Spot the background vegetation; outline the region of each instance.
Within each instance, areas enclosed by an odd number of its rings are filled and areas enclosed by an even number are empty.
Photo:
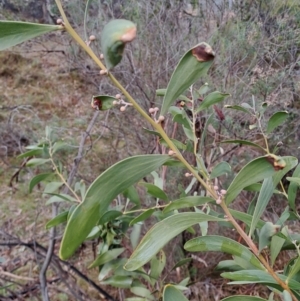
[[[74,170],[74,181],[83,180],[88,185],[103,171],[118,160],[135,154],[164,152],[164,149],[158,149],[156,139],[142,130],[147,124],[128,108],[125,113],[115,110],[95,113],[90,106],[91,96],[99,94],[116,94],[116,90],[105,78],[98,75],[99,71],[76,44],[64,33],[55,33],[26,43],[8,52],[0,52],[0,125],[1,229],[1,266],[0,275],[3,298],[9,296],[19,300],[40,300],[40,293],[37,278],[45,256],[45,248],[48,243],[48,233],[45,229],[45,221],[51,218],[51,211],[45,204],[48,198],[38,190],[28,194],[28,180],[35,174],[44,170],[21,167],[23,162],[15,156],[25,151],[23,147],[43,139],[46,125],[51,126],[55,135],[68,142],[70,148],[59,155],[59,159],[69,171]],[[209,42],[216,53],[216,59],[205,80],[213,90],[217,89],[231,94],[225,104],[255,103],[259,105],[265,102],[271,107],[268,114],[282,109],[290,111],[290,120],[271,137],[272,145],[280,147],[279,153],[293,155],[299,158],[299,134],[298,130],[300,98],[300,6],[297,0],[285,1],[276,0],[266,1],[253,0],[237,1],[118,1],[91,1],[86,28],[87,36],[94,34],[99,39],[102,27],[112,18],[126,18],[137,24],[138,30],[137,40],[128,46],[123,61],[113,72],[147,111],[149,107],[160,105],[155,94],[156,89],[166,87],[169,77],[182,54],[193,45],[201,41]],[[58,261],[49,268],[48,275],[51,300],[99,300],[99,291],[96,270],[87,271],[86,267],[95,254],[95,242],[83,244],[76,257],[66,264]],[[227,295],[236,295],[236,287],[224,286],[225,281],[213,270],[222,254],[207,253],[194,257],[190,265],[167,275],[171,279],[188,274],[195,283],[190,288],[189,300],[218,300]],[[217,139],[213,134],[207,148],[220,147],[218,142],[229,138],[254,140],[259,144],[262,138],[258,131],[249,127],[254,121],[240,114],[235,114],[220,106],[224,119],[215,121],[214,125],[218,135]],[[59,16],[54,3],[37,1],[34,7],[31,1],[2,1],[1,19],[26,20],[30,17],[39,22],[50,22]],[[223,152],[222,159],[234,164],[236,173],[244,163],[257,155],[257,151],[240,146],[222,146]],[[74,0],[64,3],[73,26],[84,36],[83,19],[85,2]],[[166,190],[170,196],[177,193],[175,187],[187,184],[187,179],[176,170],[168,169]],[[190,238],[185,234],[166,248],[169,267],[180,258],[184,242]],[[265,218],[272,221],[285,205],[279,196],[272,200]],[[110,296],[122,301],[126,294],[122,289],[103,287]],[[154,200],[146,196],[144,188],[138,187],[142,203],[151,205]],[[244,293],[252,289],[263,297],[264,293],[260,287],[244,286]],[[182,133],[166,122],[168,132],[181,137]],[[225,230],[214,227],[208,230],[215,235]],[[287,251],[282,257],[282,263],[289,261],[290,256]],[[147,232],[151,222],[144,224],[142,231]],[[247,205],[237,201],[240,210]],[[124,238],[123,245],[128,247],[129,241]],[[95,283],[94,287],[88,284],[92,279]],[[98,49],[97,41],[91,47]],[[252,200],[250,192],[245,198]],[[62,282],[66,271],[70,272]],[[62,233],[57,232],[57,241]],[[214,157],[215,163],[221,158]]]

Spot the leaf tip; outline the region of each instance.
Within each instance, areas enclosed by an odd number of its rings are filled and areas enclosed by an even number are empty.
[[[201,43],[193,48],[192,51],[192,55],[200,62],[204,62],[213,60],[215,56],[215,53],[209,45],[205,43]]]

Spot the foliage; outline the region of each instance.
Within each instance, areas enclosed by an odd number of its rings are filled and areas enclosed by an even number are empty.
[[[51,195],[46,204],[64,203],[64,210],[47,223],[46,227],[51,228],[66,223],[59,253],[61,259],[69,259],[84,241],[97,241],[97,256],[88,268],[98,268],[100,283],[128,290],[132,295],[125,300],[172,300],[185,301],[190,279],[188,274],[176,282],[169,276],[171,272],[187,263],[186,258],[180,258],[170,270],[166,271],[167,257],[163,249],[171,239],[185,231],[192,233],[201,232],[201,236],[188,240],[184,245],[184,250],[191,252],[216,251],[232,255],[232,260],[219,262],[218,269],[226,270],[220,276],[232,280],[231,284],[264,284],[270,291],[270,301],[275,293],[285,300],[300,300],[300,290],[299,273],[300,269],[299,238],[290,231],[288,221],[300,219],[296,206],[296,192],[300,182],[298,161],[296,157],[279,155],[270,149],[269,138],[289,117],[289,112],[280,110],[269,114],[267,102],[256,102],[254,96],[251,105],[247,103],[226,105],[226,110],[238,111],[251,119],[250,128],[256,129],[262,138],[262,143],[233,137],[222,142],[220,126],[225,118],[224,110],[218,107],[230,94],[217,91],[209,93],[208,84],[203,84],[203,78],[212,64],[215,54],[209,44],[201,43],[191,47],[180,59],[165,90],[157,90],[157,98],[163,96],[161,109],[151,106],[148,114],[115,77],[112,68],[120,63],[125,45],[135,37],[127,40],[128,28],[124,31],[124,24],[129,25],[129,31],[135,27],[133,23],[117,19],[108,24],[110,29],[102,32],[111,39],[102,39],[101,46],[104,56],[105,66],[92,49],[93,36],[86,44],[70,25],[59,0],[57,6],[63,18],[62,24],[50,30],[65,30],[93,60],[101,70],[100,74],[108,78],[120,92],[115,96],[104,95],[92,96],[92,107],[100,111],[123,105],[119,108],[125,114],[133,108],[153,128],[147,132],[155,135],[163,150],[161,154],[132,156],[118,162],[99,175],[88,187],[82,181],[67,183],[67,171],[59,159],[58,154],[70,146],[55,136],[51,127],[46,127],[45,138],[34,145],[30,145],[20,158],[28,158],[27,166],[31,168],[51,166],[54,172],[37,174],[29,184],[31,192],[40,182],[44,184],[43,195]],[[263,154],[245,162],[239,162],[234,166],[226,162],[220,142],[228,144],[239,144],[259,149]],[[15,23],[11,23],[10,35],[4,34],[9,23],[0,21],[0,40],[9,46],[12,38],[16,37],[20,43],[41,33],[39,24],[34,26],[24,23],[25,33],[14,32]],[[280,194],[289,204],[275,221],[263,222],[261,218],[274,193]],[[179,187],[178,198],[169,197],[166,186],[170,179],[166,177],[166,172],[174,168],[179,170],[191,181]],[[236,230],[243,242],[220,235],[208,235],[208,229],[212,222]],[[276,258],[288,246],[294,250],[295,256],[280,273],[274,269]],[[178,140],[164,130],[167,122],[176,124],[182,128],[182,134]],[[141,186],[147,187],[147,197],[155,199],[155,204],[148,206],[140,198],[136,190]],[[253,201],[247,203],[242,191],[257,191]],[[148,225],[150,221],[156,221],[141,239],[141,225]],[[245,203],[247,213],[233,207],[240,199]],[[241,298],[248,300],[266,300],[257,297],[245,296],[234,296],[222,300]],[[294,169],[292,176],[286,178],[290,182],[287,190],[283,184],[283,177]],[[229,24],[229,31],[235,32],[237,24]],[[123,241],[129,236],[131,247]],[[68,193],[62,192],[62,187],[68,187]]]

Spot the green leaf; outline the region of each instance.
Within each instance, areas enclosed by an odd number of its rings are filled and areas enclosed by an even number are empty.
[[[207,74],[207,72],[211,65],[214,57],[214,53],[209,45],[205,43],[201,43],[186,52],[181,59],[175,69],[169,82],[165,96],[163,102],[161,110],[160,115],[165,115],[172,104],[180,95],[201,77]]]
[[[117,20],[112,20],[104,26],[101,35],[101,49],[103,53],[107,69],[110,70],[120,62],[122,58],[124,49],[126,43],[131,42],[136,36],[136,25],[130,21],[122,19],[115,19]]]
[[[27,167],[34,167],[45,164],[46,163],[50,162],[50,159],[49,159],[33,158],[29,160],[26,164]]]
[[[110,285],[114,287],[123,289],[130,288],[132,284],[133,281],[131,277],[129,276],[117,275],[115,275],[107,279],[100,282],[101,284],[106,285]]]
[[[53,146],[52,149],[52,155],[58,151],[63,149],[64,150],[70,149],[72,147],[69,144],[64,141],[60,140],[61,141],[56,141]]]
[[[192,207],[203,205],[209,202],[211,202],[216,201],[213,199],[208,197],[194,196],[187,196],[189,197],[184,197],[180,199],[176,200],[173,201],[164,208],[163,213],[165,213],[175,210]]]
[[[191,212],[189,213],[182,213],[170,216],[159,222],[152,227],[146,234],[141,241],[136,249],[132,254],[125,266],[125,270],[132,271],[137,269],[146,263],[166,244],[173,238],[177,235],[191,226],[203,221],[223,221],[222,219],[204,214]]]
[[[251,114],[251,112],[250,112],[245,108],[243,106],[235,105],[226,105],[223,107],[236,110],[242,111],[246,113]]]
[[[165,266],[166,262],[166,258],[165,253],[161,250],[158,255],[158,259],[155,255],[151,260],[150,265],[151,270],[150,273],[150,281],[152,286],[154,286],[156,282],[159,278]]]
[[[231,167],[227,162],[223,161],[219,163],[213,168],[213,169],[210,175],[210,179],[213,179],[223,175],[231,172]]]
[[[115,101],[119,101],[115,98],[107,95],[97,95],[99,96],[94,96],[93,95],[91,104],[94,109],[98,110],[103,111],[113,108],[114,106],[113,102]]]
[[[65,230],[60,248],[60,256],[63,260],[69,258],[76,250],[85,239],[100,218],[100,213],[106,211],[109,205],[116,196],[124,191],[139,180],[168,161],[169,159],[169,155],[142,155],[128,158],[113,165],[104,172],[92,183],[87,192],[84,199],[78,207],[73,212],[68,222]]]
[[[278,285],[278,284],[274,279],[268,272],[260,270],[241,270],[243,271],[230,272],[226,272],[221,274],[222,277],[233,280],[235,281],[233,282],[227,283],[230,284],[239,284],[260,283],[264,283],[273,287]],[[300,286],[300,283],[292,279],[288,282],[289,287],[292,289],[298,290]],[[286,280],[287,282],[287,278],[286,276],[281,274],[277,274],[278,277],[285,282]]]
[[[231,94],[222,93],[218,91],[215,91],[207,95],[201,103],[201,105],[196,109],[196,113],[197,113],[213,105],[214,104],[218,103],[222,101]]]
[[[259,252],[261,252],[264,247],[268,246],[271,240],[271,238],[277,231],[279,226],[277,226],[270,222],[266,222],[265,224],[260,231],[259,236]]]
[[[57,182],[53,181],[51,182],[50,182],[46,185],[44,190],[43,193],[46,194],[53,194],[63,185],[65,184],[62,182]]]
[[[255,229],[256,225],[258,221],[262,215],[270,199],[273,194],[275,188],[285,174],[296,166],[298,162],[297,158],[289,156],[279,157],[278,158],[277,162],[274,162],[275,168],[278,161],[286,166],[279,171],[276,172],[272,177],[266,176],[259,194],[258,198],[253,215],[253,218],[250,229],[250,235],[252,235]]]
[[[46,194],[53,195],[46,203],[46,205],[48,205],[52,203],[59,202],[60,202],[66,201],[75,203],[74,202],[78,203],[78,200],[71,196],[66,194],[60,193],[61,194],[51,193],[49,192]]]
[[[238,140],[234,139],[236,140],[225,140],[220,142],[223,143],[231,143],[240,144],[252,146],[260,149],[264,151],[265,153],[266,149],[265,149],[259,145],[250,141],[244,140]]]
[[[285,239],[276,235],[274,235],[271,239],[270,249],[271,257],[271,264],[274,265],[275,261],[283,246],[285,242]]]
[[[97,256],[97,258],[90,264],[88,268],[92,268],[103,265],[104,264],[116,258],[125,251],[125,248],[116,248],[114,249],[108,250],[108,251]]]
[[[250,296],[244,295],[237,295],[235,296],[227,297],[221,300],[222,301],[242,301],[240,300],[247,301],[267,301],[267,299],[263,299],[259,297]]]
[[[39,174],[31,179],[30,183],[29,184],[29,193],[31,193],[34,187],[41,182],[45,180],[51,176],[53,176],[53,173],[42,173],[44,174]]]
[[[122,212],[121,212],[117,210],[110,210],[106,212],[101,216],[101,217],[99,221],[99,224],[102,225],[106,223],[116,219],[117,218],[122,215]]]
[[[130,222],[130,226],[142,221],[143,221],[150,217],[155,211],[155,210],[156,209],[150,208],[139,215]]]
[[[300,270],[300,257],[298,254],[298,256],[290,270],[289,274],[288,275],[288,281],[294,277]]]
[[[169,284],[164,287],[163,296],[163,301],[188,301],[188,299],[183,295],[181,291],[180,291],[174,286]]]
[[[186,258],[184,259],[183,259],[178,262],[172,267],[171,271],[175,270],[177,267],[180,267],[188,263],[193,259],[191,258]]]
[[[268,134],[272,132],[275,128],[279,126],[283,123],[284,123],[287,118],[288,118],[289,114],[287,111],[279,111],[281,112],[277,112],[273,115],[271,117],[268,122],[267,128],[267,132]]]
[[[39,156],[43,155],[45,148],[43,147],[38,147],[34,149],[32,149],[30,150],[17,156],[17,158],[26,158],[35,156]]]
[[[69,213],[69,211],[65,211],[59,214],[48,222],[47,221],[46,228],[47,230],[62,223],[67,222],[67,218]]]
[[[259,269],[264,269],[259,261],[248,248],[233,240],[226,237],[219,236],[213,235],[204,236],[195,238],[185,243],[184,249],[190,252],[211,251],[218,251],[226,253],[240,257],[248,261],[255,267]]]
[[[286,179],[289,181],[297,184],[297,186],[300,186],[300,177],[287,177]]]
[[[246,165],[240,171],[236,176],[227,190],[225,197],[226,205],[230,204],[243,189],[243,188],[260,181],[271,176],[275,173],[274,167],[267,161],[266,157],[260,157],[253,160]]]
[[[145,301],[151,300],[155,300],[155,299],[151,292],[147,289],[143,287],[137,286],[133,287],[130,290],[132,293],[138,296],[146,298]]]
[[[289,292],[285,290],[284,289],[282,296],[283,296],[283,300],[286,301],[292,301],[292,298]]]
[[[141,182],[138,184],[143,186],[147,189],[147,193],[151,195],[156,198],[166,201],[168,200],[168,197],[164,191],[157,186],[153,184],[144,182]]]
[[[289,183],[288,194],[288,201],[289,205],[294,212],[296,212],[296,208],[295,203],[297,192],[299,185],[298,183],[291,181],[290,185]],[[296,178],[300,177],[300,164],[298,164],[298,165],[294,171],[292,175],[292,178]],[[287,180],[289,180],[289,177],[287,177]]]
[[[208,83],[205,83],[205,84],[201,86],[198,90],[195,91],[201,96],[207,93],[209,90],[210,89]]]
[[[5,21],[1,20],[0,23],[0,51],[7,49],[23,42],[31,39],[46,33],[47,33],[64,28],[62,26],[31,23],[26,22],[10,21]]]
[[[250,227],[251,225],[252,219],[252,215],[250,215],[246,213],[238,211],[231,209],[229,209],[229,210],[233,216],[235,218],[243,222],[248,226]],[[257,224],[257,228],[261,229],[264,226],[265,222],[261,220],[259,220]]]

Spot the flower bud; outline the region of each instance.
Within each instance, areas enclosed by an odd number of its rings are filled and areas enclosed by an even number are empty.
[[[100,59],[104,59],[104,54],[100,54]]]
[[[116,94],[115,98],[117,99],[121,99],[121,94]]]
[[[97,38],[93,35],[91,35],[89,38],[90,41],[93,41]]]
[[[172,150],[169,150],[168,155],[172,156],[173,155],[176,153]]]
[[[118,101],[114,100],[113,103],[114,106],[118,105]]]
[[[124,112],[126,110],[126,106],[121,106],[120,109],[120,111]]]
[[[100,70],[100,75],[104,75],[107,74],[107,70]]]
[[[59,26],[60,25],[63,23],[63,20],[59,18],[59,19],[56,20],[56,22]]]
[[[149,108],[149,113],[152,114],[156,111],[155,110],[154,108]]]
[[[164,121],[165,117],[164,119],[164,116],[160,115],[162,116],[159,116],[158,121],[160,122]]]

